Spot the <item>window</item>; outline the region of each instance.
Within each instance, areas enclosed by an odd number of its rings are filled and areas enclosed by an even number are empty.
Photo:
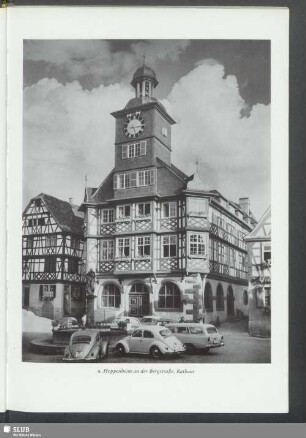
[[[154,183],[154,175],[153,170],[146,170],[144,171],[139,171],[138,174],[138,186],[145,186],[150,185]]]
[[[210,283],[208,283],[205,285],[204,296],[204,302],[205,310],[208,312],[213,312],[213,302],[212,291]]]
[[[263,245],[263,261],[266,262],[271,260],[271,245]]]
[[[57,245],[57,236],[55,235],[53,236],[46,236],[46,247],[52,247]]]
[[[189,198],[188,201],[189,213],[190,215],[199,216],[205,216],[206,212],[206,203],[205,199],[193,198]]]
[[[71,237],[71,248],[76,249],[80,249],[80,239],[75,237]]]
[[[52,300],[55,298],[56,294],[56,285],[40,285],[40,290],[39,294],[40,296],[40,300]]]
[[[106,284],[103,289],[102,296],[102,302],[101,300],[102,307],[113,307],[117,308],[120,307],[121,297],[119,288],[114,284]]]
[[[193,256],[203,257],[205,254],[204,234],[191,234],[190,237],[190,255]]]
[[[244,305],[248,305],[248,291],[246,290],[244,290],[243,295],[243,303]]]
[[[167,137],[167,129],[164,125],[162,128],[162,135],[165,137]]]
[[[137,205],[137,215],[138,217],[149,216],[151,215],[151,204],[149,203],[141,203]]]
[[[70,258],[72,259],[68,259],[68,273],[73,274],[79,273],[78,272],[78,259]]]
[[[113,240],[102,240],[101,243],[101,260],[112,260],[114,257],[114,244]]]
[[[189,334],[189,332],[188,327],[177,327],[177,333],[182,334]]]
[[[103,209],[102,212],[102,218],[101,216],[102,223],[110,223],[114,222],[114,210],[112,209]]]
[[[134,330],[133,334],[132,332],[132,337],[134,337],[141,338],[142,336],[142,330],[136,329],[138,330]]]
[[[41,207],[41,199],[35,199],[34,202],[35,206],[37,207]]]
[[[31,218],[33,219],[29,219],[28,224],[30,227],[35,226],[37,226],[38,222],[37,218]]]
[[[122,159],[138,157],[139,156],[146,155],[146,141],[142,141],[137,143],[122,146]]]
[[[45,225],[45,218],[38,218],[38,225],[40,226]]]
[[[168,282],[164,284],[163,284],[159,292],[158,303],[159,310],[160,309],[168,308],[171,309],[179,309],[181,305],[181,296],[180,291],[177,285],[173,283]]]
[[[144,236],[146,237],[137,237],[137,253],[138,257],[143,257],[150,256],[150,237],[148,236]]]
[[[176,257],[177,253],[177,237],[174,235],[171,235],[167,236],[163,236],[162,239],[162,256],[165,258],[172,257]]]
[[[149,169],[151,170],[137,171],[116,175],[114,177],[114,189],[124,189],[133,187],[137,187],[150,185],[154,183],[154,169]]]
[[[147,330],[144,330],[143,335],[144,338],[154,338],[154,334],[151,332]]]
[[[49,257],[45,259],[45,267],[44,271],[47,272],[56,272],[56,258],[54,257]]]
[[[118,209],[118,218],[122,219],[123,218],[130,218],[130,213],[131,209],[130,205],[126,205],[122,206],[119,206]]]
[[[190,329],[190,334],[203,334],[203,329],[201,327],[191,326],[190,325],[189,331]]]
[[[119,238],[118,241],[118,257],[121,258],[126,258],[130,256],[130,239],[128,238]]]
[[[177,207],[176,202],[170,202],[166,203],[163,203],[162,206],[162,217],[166,218],[175,217],[176,217],[177,213]]]
[[[26,240],[26,248],[29,249],[33,249],[33,245],[34,241],[33,237],[27,237]]]
[[[224,294],[223,289],[221,284],[219,284],[217,288],[216,295],[216,310],[219,311],[223,311],[224,309]]]

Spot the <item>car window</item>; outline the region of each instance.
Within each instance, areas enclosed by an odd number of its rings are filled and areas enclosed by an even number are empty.
[[[209,327],[205,330],[207,330],[207,333],[211,334],[212,333],[217,333],[217,329],[214,327]]]
[[[203,334],[203,331],[201,327],[190,327],[189,329],[191,334]]]
[[[176,331],[175,327],[169,327],[169,330],[173,333],[177,332]]]
[[[164,329],[159,332],[161,336],[165,337],[165,338],[169,336],[172,336],[172,332],[168,329]]]
[[[143,337],[146,338],[154,338],[154,335],[151,331],[145,330],[144,331]]]
[[[182,334],[188,334],[188,327],[177,327],[177,333]]]
[[[130,323],[130,319],[126,318],[128,319],[125,319],[126,324],[127,323]]]
[[[142,330],[135,330],[132,335],[132,337],[142,337]]]
[[[72,344],[81,343],[90,343],[91,341],[91,337],[89,336],[81,335],[79,336],[75,336],[72,341]]]

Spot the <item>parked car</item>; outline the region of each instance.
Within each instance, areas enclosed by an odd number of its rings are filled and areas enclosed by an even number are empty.
[[[72,334],[70,339],[69,346],[65,350],[63,360],[66,361],[71,361],[78,362],[82,361],[86,362],[93,361],[98,361],[108,356],[109,341],[107,339],[103,339],[99,332],[99,330],[95,329],[80,329]]]
[[[115,330],[118,329],[122,329],[126,330],[128,334],[132,333],[134,329],[138,328],[140,324],[140,322],[137,318],[131,317],[126,317],[122,316],[124,317],[118,317],[112,320],[110,324],[110,328]]]
[[[144,326],[134,330],[132,334],[118,341],[115,346],[115,349],[120,356],[123,356],[127,353],[147,354],[151,355],[154,359],[163,356],[180,355],[178,354],[184,353],[185,350],[181,342],[174,336],[170,330],[162,326]]]
[[[79,326],[79,324],[76,318],[72,317],[63,317],[59,319],[52,321],[53,330],[67,329],[72,328],[78,328]]]
[[[202,351],[207,352],[212,348],[224,346],[224,340],[223,336],[219,334],[215,326],[210,324],[192,323],[187,323],[182,323],[168,324],[167,327],[182,343],[187,351],[191,352],[195,352],[197,350],[204,350]]]
[[[175,323],[176,321],[172,319],[165,318],[156,316],[145,316],[140,320],[140,324],[143,325],[157,325],[164,326],[167,324],[171,323]]]

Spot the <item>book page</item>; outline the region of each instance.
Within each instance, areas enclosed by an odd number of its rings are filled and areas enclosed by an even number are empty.
[[[10,129],[8,143],[8,409],[35,412],[236,412],[263,413],[288,411],[288,173],[288,10],[279,8],[47,8],[23,7],[8,9],[8,113]]]

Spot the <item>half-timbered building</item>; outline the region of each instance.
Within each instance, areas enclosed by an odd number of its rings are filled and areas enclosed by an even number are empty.
[[[244,238],[247,244],[250,263],[249,278],[249,333],[254,336],[270,337],[271,333],[271,207],[269,207],[252,232]]]
[[[84,243],[83,232],[83,214],[72,204],[42,193],[30,200],[23,214],[23,228],[22,247],[23,269],[23,307],[33,311],[38,315],[52,319],[68,315],[80,317],[85,313],[85,300],[83,248]]]
[[[115,166],[98,188],[86,188],[85,198],[81,208],[85,213],[86,271],[93,270],[96,276],[94,308],[94,320],[107,320],[117,315],[141,316],[151,314],[176,318],[184,316],[186,320],[196,320],[204,317],[208,321],[236,317],[237,311],[246,315],[248,307],[244,298],[247,287],[247,253],[244,237],[254,228],[255,220],[250,210],[248,198],[241,198],[239,203],[228,201],[217,190],[208,190],[204,185],[197,170],[194,175],[188,176],[171,163],[171,126],[176,123],[163,106],[152,94],[158,82],[152,69],[144,65],[136,70],[131,83],[135,90],[135,95],[123,109],[112,113],[116,121],[115,144]]]

